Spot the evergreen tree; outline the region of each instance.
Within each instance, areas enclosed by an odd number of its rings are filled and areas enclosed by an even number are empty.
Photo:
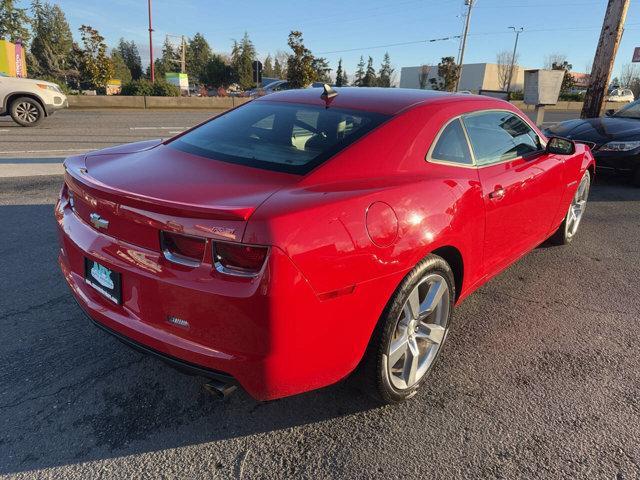
[[[567,60],[563,60],[562,62],[552,62],[552,70],[564,70],[564,75],[563,80],[561,86],[561,93],[569,93],[575,86],[575,81],[572,74],[571,75],[572,64],[569,64]]]
[[[287,67],[287,79],[291,88],[305,88],[316,79],[316,71],[314,68],[314,58],[310,50],[304,46],[302,33],[298,31],[291,31],[288,40],[288,44],[294,53],[288,58]]]
[[[283,51],[277,51],[275,55],[274,72],[275,76],[280,79],[287,79],[287,66],[288,62],[289,54]],[[279,71],[277,66],[279,65]]]
[[[347,83],[343,75],[342,60],[340,57],[338,64],[338,66],[336,72],[336,77],[335,84],[337,87],[341,87],[345,85]]]
[[[278,58],[275,58],[274,67],[274,77],[277,78],[282,79],[283,76],[282,71],[282,67],[280,63]]]
[[[378,74],[378,86],[383,87],[391,87],[392,77],[394,70],[391,65],[390,57],[387,51],[383,57],[383,61]]]
[[[236,81],[235,72],[233,68],[229,65],[221,55],[213,54],[212,57],[208,63],[206,69],[206,73],[204,81],[205,84],[215,87],[225,87]]]
[[[21,40],[24,44],[28,43],[30,36],[29,26],[31,22],[26,9],[15,7],[15,0],[0,0],[0,39],[5,39],[14,42]]]
[[[359,87],[363,86],[363,83],[365,75],[365,65],[363,57],[361,56],[358,64],[353,83],[353,85]]]
[[[315,73],[315,81],[326,83],[331,83],[331,78],[330,73],[332,69],[330,68],[327,60],[323,57],[318,57],[313,59],[312,63],[312,67]]]
[[[204,83],[206,76],[207,66],[212,57],[212,51],[207,41],[201,33],[196,33],[192,39],[189,42],[186,53],[186,70],[191,81]]]
[[[80,68],[81,80],[89,86],[95,89],[105,87],[108,80],[113,77],[114,70],[110,58],[106,55],[107,47],[103,38],[96,29],[86,25],[82,25],[79,29],[81,34],[83,45]]]
[[[132,75],[125,61],[121,54],[117,50],[113,50],[110,59],[114,69],[113,74],[113,78],[121,80],[122,84],[129,83],[132,79]]]
[[[256,53],[255,48],[246,31],[241,42],[234,41],[231,56],[231,62],[237,76],[237,81],[242,89],[247,90],[255,87],[255,82],[253,76],[253,62],[256,57]]]
[[[373,66],[373,58],[369,57],[365,74],[362,80],[362,86],[367,87],[372,87],[376,86],[377,82],[376,72]]]
[[[272,57],[269,53],[265,59],[263,66],[263,76],[266,77],[270,77],[270,78],[274,77],[274,70]]]
[[[32,23],[33,37],[30,50],[35,62],[30,68],[31,72],[39,76],[47,76],[62,79],[66,78],[69,69],[68,65],[73,43],[72,34],[69,25],[63,12],[58,5],[50,5],[47,1],[43,3],[39,0],[34,0],[32,4],[33,19]]]
[[[164,80],[166,73],[177,71],[177,53],[173,46],[166,38],[162,50],[162,56],[154,60],[155,77]],[[148,69],[147,76],[150,76],[150,69]]]
[[[123,59],[131,74],[133,80],[139,80],[142,76],[142,64],[138,48],[134,41],[127,42],[124,38],[121,38],[116,49],[119,54]]]

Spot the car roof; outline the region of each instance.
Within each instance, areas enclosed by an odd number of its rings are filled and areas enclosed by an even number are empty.
[[[338,94],[329,100],[331,107],[370,111],[388,115],[394,115],[414,105],[449,102],[488,101],[490,97],[466,94],[460,94],[430,90],[395,88],[377,88],[343,87],[334,89]],[[307,88],[274,93],[266,97],[259,98],[253,101],[297,103],[325,106],[326,102],[322,96],[323,88]]]

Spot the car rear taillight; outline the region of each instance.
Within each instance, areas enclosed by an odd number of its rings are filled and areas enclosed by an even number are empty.
[[[205,238],[197,237],[175,233],[161,231],[160,238],[161,248],[165,257],[170,261],[180,264],[193,267],[200,265],[204,257],[206,241]]]
[[[214,265],[219,272],[231,275],[252,277],[258,275],[264,266],[269,251],[268,247],[262,246],[256,246],[224,242],[214,242],[213,247],[213,251]]]

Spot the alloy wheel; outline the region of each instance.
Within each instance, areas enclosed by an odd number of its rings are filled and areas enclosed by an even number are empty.
[[[397,322],[395,330],[387,351],[387,370],[390,382],[397,390],[404,390],[413,387],[423,378],[433,364],[446,337],[448,330],[448,323],[450,303],[450,291],[447,281],[439,274],[433,273],[426,276],[413,288],[406,301]]]
[[[40,114],[36,106],[31,103],[27,102],[20,102],[16,107],[15,111],[18,118],[23,121],[27,123],[33,123],[37,121],[40,115]]]
[[[575,194],[568,211],[566,221],[566,234],[567,238],[573,237],[577,232],[581,220],[585,211],[589,189],[590,178],[587,172],[583,177]]]

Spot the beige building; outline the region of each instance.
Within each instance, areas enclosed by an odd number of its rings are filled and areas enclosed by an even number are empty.
[[[482,89],[485,90],[501,90],[499,68],[498,64],[486,63],[479,63],[475,64],[466,64],[462,66],[462,72],[459,89],[477,92]],[[421,88],[420,84],[421,78],[425,78],[425,72],[427,80],[424,88],[431,89],[431,84],[428,80],[432,78],[437,78],[437,65],[427,66],[401,67],[400,82],[400,88]],[[514,74],[511,86],[511,91],[522,91],[524,87],[524,67],[514,66]]]

